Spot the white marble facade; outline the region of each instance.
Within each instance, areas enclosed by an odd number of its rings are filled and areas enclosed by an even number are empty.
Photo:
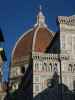
[[[58,22],[60,31],[60,58],[59,55],[59,54],[52,54],[44,53],[34,52],[32,53],[33,63],[33,95],[35,96],[41,92],[48,87],[48,79],[49,81],[52,77],[54,72],[56,71],[58,73],[59,77],[60,77],[60,63],[58,59],[58,56],[60,59],[61,63],[62,79],[62,83],[66,85],[70,90],[74,90],[75,88],[75,16],[66,17],[64,16],[59,16],[58,18]],[[59,79],[59,84],[60,82],[60,78]]]

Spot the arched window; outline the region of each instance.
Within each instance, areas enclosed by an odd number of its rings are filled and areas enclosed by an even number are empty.
[[[25,72],[25,68],[22,64],[21,69],[21,73],[24,74]]]
[[[42,71],[47,71],[47,66],[45,62],[44,62],[42,67]]]
[[[72,72],[73,67],[72,64],[69,64],[68,71]]]
[[[50,64],[50,70],[52,73],[52,64],[50,62],[49,66]]]
[[[57,65],[57,63],[55,63],[53,67],[53,71],[56,72],[58,72]]]
[[[35,67],[34,65],[35,69],[35,71],[39,71],[39,64],[37,63],[35,63]]]
[[[50,72],[51,71],[50,68],[49,64],[48,64],[44,62],[44,67],[43,67],[46,72]]]

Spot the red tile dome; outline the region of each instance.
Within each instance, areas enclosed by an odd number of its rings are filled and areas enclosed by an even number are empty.
[[[20,37],[16,43],[16,44],[13,50],[12,57],[13,61],[18,60],[16,59],[20,59],[26,57],[30,55],[31,52],[32,54],[32,51],[39,52],[45,52],[47,48],[50,44],[53,38],[54,34],[52,31],[50,31],[45,23],[45,16],[44,18],[43,14],[39,14],[43,12],[41,12],[40,11],[37,17],[37,24],[34,26],[35,27],[29,30]]]

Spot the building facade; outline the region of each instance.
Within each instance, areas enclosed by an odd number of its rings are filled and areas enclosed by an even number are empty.
[[[20,82],[22,75],[23,77],[22,69],[25,68],[25,72],[26,72],[29,66],[31,60],[33,72],[33,94],[34,98],[36,96],[47,88],[52,85],[51,83],[52,77],[53,79],[54,74],[58,76],[58,84],[60,84],[61,83],[66,85],[70,90],[74,91],[75,89],[75,16],[58,16],[57,22],[58,32],[54,32],[48,28],[48,26],[46,23],[45,16],[44,16],[42,11],[40,7],[40,10],[37,16],[37,21],[35,25],[21,36],[17,41],[14,47],[12,52],[11,65],[10,80],[12,87],[13,90],[17,89]]]
[[[2,32],[0,28],[0,100],[4,100],[4,96],[6,95],[6,92],[4,88],[4,83],[2,81],[3,73],[2,69],[3,71],[3,65],[6,60],[5,52],[3,47],[2,46],[2,45],[4,41],[3,33]]]

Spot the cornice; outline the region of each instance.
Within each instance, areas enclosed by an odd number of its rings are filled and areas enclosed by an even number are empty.
[[[75,16],[68,16],[70,17],[66,16],[58,16],[58,23],[60,24],[64,24],[71,25],[75,26]]]

